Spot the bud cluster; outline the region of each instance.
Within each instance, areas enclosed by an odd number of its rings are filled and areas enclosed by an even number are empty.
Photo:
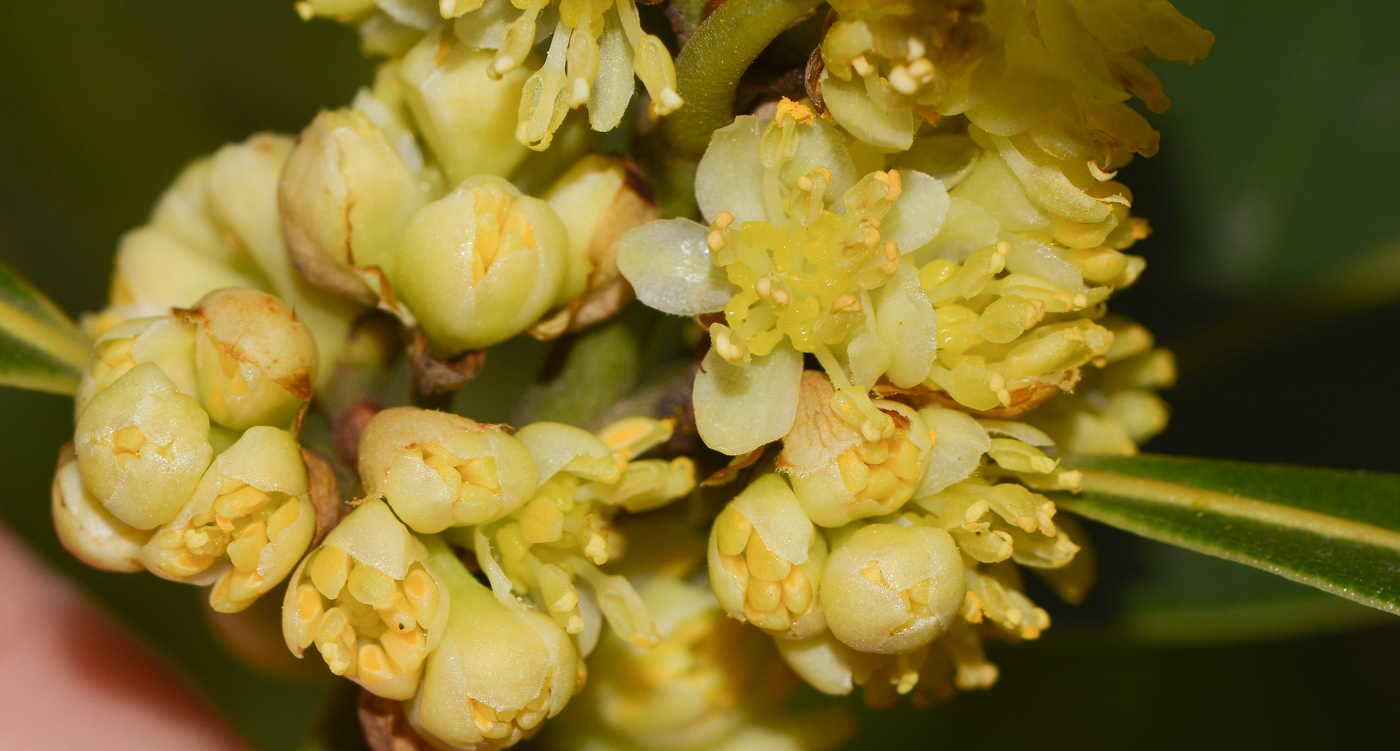
[[[256,290],[232,288],[208,293],[191,308],[117,324],[100,337],[78,393],[75,436],[71,451],[65,451],[54,483],[53,512],[63,545],[94,566],[121,571],[147,570],[172,580],[211,585],[210,604],[221,613],[243,610],[282,581],[302,557],[316,532],[318,515],[301,449],[293,434],[310,398],[318,367],[317,346],[307,326],[280,299]]]
[[[600,568],[622,555],[626,540],[610,522],[617,513],[654,510],[690,493],[695,483],[693,461],[637,458],[672,438],[672,422],[639,417],[623,419],[593,433],[561,423],[539,422],[514,431],[452,414],[402,406],[379,412],[362,430],[359,452],[360,502],[292,574],[283,608],[283,632],[289,648],[299,656],[313,644],[333,673],[353,679],[375,695],[404,702],[404,716],[417,733],[451,748],[503,748],[532,734],[583,686],[582,658],[598,644],[604,620],[618,638],[643,648],[658,642],[656,623],[629,580]]]
[[[526,161],[528,150],[509,139],[505,119],[519,103],[519,82],[493,73],[492,56],[459,40],[447,25],[426,35],[400,59],[382,64],[373,86],[361,90],[350,107],[321,113],[303,132],[289,155],[277,189],[283,227],[292,259],[305,278],[335,294],[365,304],[378,304],[424,332],[433,355],[446,360],[505,341],[527,329],[540,338],[553,338],[613,315],[632,297],[614,261],[618,237],[625,230],[658,215],[644,183],[625,159],[564,150],[557,166]],[[527,172],[530,183],[545,186],[540,197],[530,196],[505,178]]]

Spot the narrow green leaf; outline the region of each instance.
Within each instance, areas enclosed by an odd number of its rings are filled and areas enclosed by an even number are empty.
[[[1146,537],[1259,568],[1389,612],[1400,614],[1400,476],[1159,456],[1077,458],[1073,464],[1084,471],[1083,491],[1076,496],[1062,495],[1056,502],[1067,510]]]
[[[0,263],[0,385],[72,395],[76,389],[89,356],[89,344],[77,327],[50,301],[6,264]]]

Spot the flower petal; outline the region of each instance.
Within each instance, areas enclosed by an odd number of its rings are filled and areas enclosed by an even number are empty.
[[[680,218],[650,222],[627,231],[620,240],[617,261],[619,269],[635,290],[638,298],[649,307],[671,314],[688,316],[721,311],[736,290],[722,270],[712,264],[706,241],[709,230],[705,226],[688,219]]]
[[[727,363],[714,348],[707,355],[696,378],[693,396],[697,428],[706,445],[727,455],[740,455],[783,437],[794,423],[803,368],[802,355],[784,343],[765,356],[754,357],[748,366],[737,366]]]

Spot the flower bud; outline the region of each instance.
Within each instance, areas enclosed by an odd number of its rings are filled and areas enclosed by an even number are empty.
[[[155,363],[181,393],[195,397],[197,390],[194,363],[194,329],[171,316],[130,320],[119,323],[96,340],[93,347],[93,357],[75,395],[75,415],[80,415],[93,397],[138,364],[148,362]]]
[[[218,457],[203,476],[191,500],[175,518],[158,530],[142,550],[141,561],[153,573],[177,581],[213,584],[209,603],[218,612],[238,612],[281,582],[299,562],[311,542],[316,528],[316,513],[309,496],[307,473],[296,438],[286,431],[267,426],[254,426]]]
[[[196,324],[196,357],[199,398],[212,420],[236,431],[258,425],[291,426],[310,397],[318,366],[317,346],[308,328],[285,303],[270,294],[248,289],[224,289],[206,295],[194,308],[176,313],[182,320]]]
[[[840,417],[831,404],[837,392],[823,373],[808,371],[804,376],[798,419],[784,441],[784,449],[778,460],[778,467],[788,474],[794,492],[807,517],[821,526],[840,527],[856,519],[893,513],[912,497],[928,466],[932,440],[930,431],[916,412],[905,405],[882,399],[873,404],[892,418],[895,428],[891,436],[870,441]]]
[[[582,666],[570,637],[547,616],[528,608],[512,609],[501,603],[488,588],[477,582],[446,546],[438,541],[431,558],[450,591],[450,612],[441,642],[427,658],[422,683],[408,710],[408,719],[417,731],[449,748],[482,751],[510,746],[537,731],[541,722],[559,712],[582,684]]]
[[[822,574],[821,605],[832,633],[846,645],[861,651],[888,654],[909,652],[926,645],[944,633],[957,615],[967,589],[961,555],[952,538],[942,529],[873,523],[858,530],[832,548]]]
[[[189,246],[165,227],[147,225],[136,229],[123,236],[117,251],[109,296],[109,310],[101,315],[104,320],[100,326],[103,330],[119,320],[165,314],[172,308],[189,306],[212,290],[228,287],[260,287],[262,282],[255,269],[235,267],[224,260],[212,258]],[[214,231],[206,218],[205,226]]]
[[[181,393],[156,363],[144,363],[134,367],[92,398],[77,420],[75,447],[79,469],[85,486],[118,520],[138,529],[151,529],[171,520],[189,500],[214,455],[209,441],[210,419],[194,397]]]
[[[751,622],[772,634],[800,639],[821,632],[825,626],[819,595],[823,567],[827,556],[826,540],[808,520],[791,489],[779,475],[767,474],[754,481],[719,514],[712,527],[708,556],[711,583],[722,607],[735,619]]]
[[[621,234],[632,228],[659,217],[659,210],[643,177],[620,158],[591,154],[581,159],[551,187],[544,197],[563,222],[569,237],[570,258],[568,273],[554,305],[556,311],[536,326],[532,333],[551,337],[586,327],[614,314],[632,298],[631,289],[618,270],[617,257]]]
[[[444,27],[428,34],[404,56],[399,73],[404,86],[404,97],[428,145],[445,171],[450,186],[476,175],[507,176],[530,152],[515,140],[514,136],[522,86],[531,73],[527,67],[521,67],[494,77],[488,73],[496,53],[459,43],[450,29]]]
[[[299,271],[315,284],[368,303],[376,302],[374,295],[353,271],[357,267],[377,266],[392,280],[394,252],[405,225],[428,200],[420,180],[381,130],[358,110],[323,111],[302,133],[283,170],[277,192],[288,248]]]
[[[399,517],[418,533],[437,533],[449,527],[488,523],[510,514],[531,498],[538,482],[535,466],[523,443],[496,426],[482,424],[457,415],[400,406],[379,412],[363,430],[359,453],[359,469],[366,498],[384,498]]]
[[[352,511],[296,569],[289,581],[282,612],[283,635],[289,649],[300,658],[306,648],[314,644],[333,673],[352,679],[376,695],[406,701],[418,687],[424,660],[443,637],[451,598],[423,543],[408,530],[382,501],[368,500]]]
[[[111,571],[132,572],[141,570],[139,554],[150,533],[135,529],[116,518],[85,488],[71,443],[61,451],[60,462],[52,484],[52,515],[59,540],[70,553],[94,568]]]
[[[641,648],[608,634],[595,654],[585,695],[596,707],[596,718],[586,718],[643,749],[714,748],[733,735],[750,715],[762,718],[765,709],[782,701],[793,681],[777,664],[764,636],[727,618],[703,585],[663,575],[651,578],[639,591],[648,611],[655,615],[661,641],[651,648]],[[574,736],[587,729],[563,725],[560,735]]]
[[[296,310],[298,318],[312,331],[317,340],[322,376],[329,374],[343,348],[351,320],[362,312],[355,303],[313,285],[295,271],[284,237],[284,227],[278,204],[278,187],[281,175],[295,142],[290,136],[263,133],[254,135],[244,142],[223,146],[212,158],[208,189],[211,218],[239,251],[250,256],[268,282],[267,288]]]
[[[466,181],[453,192],[419,211],[406,229],[396,254],[394,287],[418,321],[436,354],[450,356],[502,342],[531,326],[555,303],[569,265],[569,236],[556,214],[544,201],[525,195],[501,178],[483,177]]]

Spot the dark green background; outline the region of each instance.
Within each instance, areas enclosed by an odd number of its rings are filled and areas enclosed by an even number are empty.
[[[1157,452],[1400,472],[1394,361],[1400,310],[1400,196],[1400,11],[1392,0],[1333,1],[1180,0],[1176,5],[1220,37],[1214,53],[1194,68],[1158,66],[1175,106],[1156,121],[1163,132],[1162,155],[1133,166],[1123,175],[1157,233],[1139,247],[1151,264],[1140,286],[1114,302],[1178,348],[1183,383],[1168,395],[1176,413],[1170,431],[1148,447]],[[1215,748],[1395,745],[1400,699],[1400,627],[1259,573],[1094,528],[1103,561],[1103,584],[1081,609],[1055,608],[1056,626],[1038,643],[993,649],[1003,680],[991,693],[965,695],[925,715],[906,709],[867,717],[860,745],[918,746]],[[143,221],[153,199],[186,161],[260,129],[296,132],[319,108],[343,104],[370,73],[351,32],[328,22],[301,23],[287,0],[31,0],[0,5],[0,254],[73,314],[102,306],[116,238]],[[268,680],[236,666],[205,633],[196,614],[198,592],[145,577],[101,574],[84,569],[59,550],[48,521],[48,482],[57,447],[71,436],[69,399],[0,390],[0,515],[56,567],[73,576],[195,681],[256,745],[269,749],[291,749],[311,719],[321,685]],[[1376,265],[1351,285],[1327,285],[1327,277],[1368,258]],[[1269,634],[1286,638],[1248,643],[1213,643]],[[1371,625],[1320,636],[1331,624]]]

